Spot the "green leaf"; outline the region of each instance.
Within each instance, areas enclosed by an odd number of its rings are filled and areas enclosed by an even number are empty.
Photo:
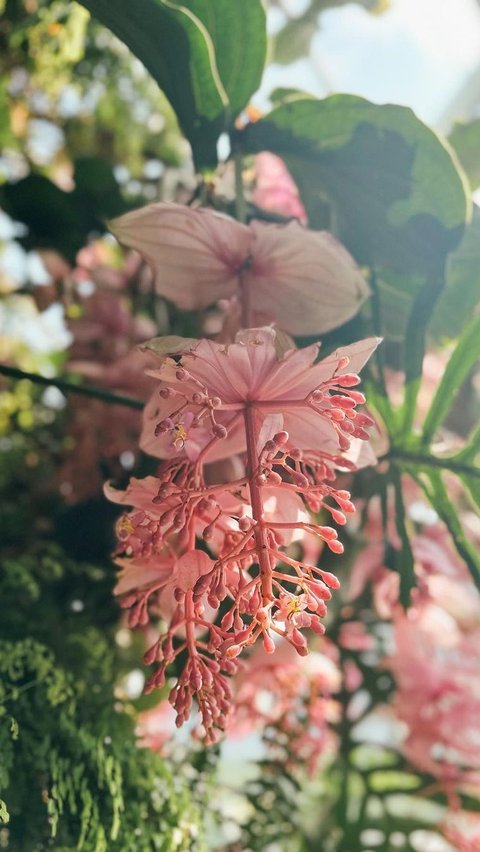
[[[476,476],[474,471],[470,474],[462,473],[459,477],[468,495],[476,510],[480,510],[480,470],[476,470]]]
[[[471,432],[468,436],[465,446],[452,457],[455,461],[462,463],[469,463],[473,462],[476,456],[480,451],[480,422]]]
[[[416,580],[414,568],[414,558],[409,535],[406,526],[406,515],[403,497],[402,486],[400,472],[393,466],[392,472],[395,494],[395,506],[396,510],[395,517],[397,531],[401,539],[402,547],[397,563],[400,576],[400,600],[405,609],[410,605],[411,593],[412,589],[416,586]]]
[[[242,0],[241,4],[226,0],[186,0],[182,3],[164,0],[80,0],[88,10],[126,44],[143,63],[166,95],[177,115],[180,125],[192,146],[195,163],[198,170],[216,166],[216,144],[220,134],[244,107],[259,84],[265,59],[266,47],[265,14],[260,0]]]
[[[470,211],[464,178],[450,149],[407,108],[391,105],[379,106],[352,95],[335,95],[321,101],[310,98],[293,98],[274,110],[262,120],[247,126],[242,134],[244,149],[252,153],[269,150],[283,157],[299,187],[312,227],[325,227],[322,211],[325,199],[331,204],[331,222],[337,235],[348,247],[360,263],[367,265],[386,266],[398,271],[416,271],[437,270],[448,252],[458,244]]]
[[[456,510],[449,498],[441,473],[435,469],[421,474],[418,479],[433,507],[447,527],[451,535],[457,551],[468,567],[475,584],[480,588],[480,556],[477,551],[466,537]]]
[[[473,190],[480,186],[480,118],[477,118],[468,123],[456,123],[452,131],[449,136],[449,141],[456,152],[462,165],[467,175]]]
[[[91,209],[90,215],[105,219],[119,215],[129,209],[130,205],[125,202],[114,174],[112,164],[101,157],[92,156],[75,159],[73,176],[75,187],[75,196],[79,205],[84,205]]]
[[[436,305],[429,329],[430,333],[437,339],[448,338],[452,339],[457,337],[466,323],[480,303],[480,208],[474,204],[472,221],[467,226],[461,242],[457,249],[448,257],[446,271],[446,285]]]
[[[15,183],[6,183],[0,189],[0,204],[11,217],[26,224],[28,228],[28,235],[23,241],[27,248],[55,248],[72,262],[80,248],[86,243],[88,232],[102,226],[96,217],[86,221],[75,202],[73,193],[65,192],[41,175],[32,173],[25,178]]]
[[[425,277],[418,273],[397,273],[389,269],[384,268],[380,273],[378,279],[379,300],[381,307],[381,334],[388,339],[400,343],[404,340],[413,302],[425,282]]]
[[[423,364],[426,346],[426,335],[428,323],[443,286],[444,282],[444,272],[443,268],[430,271],[423,287],[419,290],[412,305],[405,332],[404,353],[404,362],[405,380],[404,397],[399,419],[401,426],[398,435],[404,440],[409,438],[413,425],[418,393],[420,388]]]
[[[422,445],[429,445],[433,439],[436,432],[443,422],[448,413],[463,382],[474,365],[480,357],[480,316],[473,318],[462,334],[455,349],[450,358],[434,397],[425,421],[422,434]]]

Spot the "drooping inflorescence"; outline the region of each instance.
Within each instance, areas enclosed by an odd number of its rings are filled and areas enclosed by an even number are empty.
[[[163,620],[167,626],[145,655],[145,662],[157,667],[147,683],[147,691],[163,685],[173,662],[180,673],[169,695],[180,725],[189,717],[194,696],[198,704],[207,740],[212,742],[228,722],[232,700],[229,676],[236,671],[241,652],[261,641],[266,652],[274,653],[277,641],[288,641],[302,657],[308,653],[306,630],[322,634],[327,602],[339,584],[336,576],[288,550],[292,542],[315,541],[335,554],[343,551],[336,529],[313,519],[309,513],[327,512],[336,524],[344,524],[353,507],[348,492],[335,487],[336,469],[349,470],[363,463],[361,446],[368,438],[369,416],[356,410],[365,399],[355,388],[359,381],[357,374],[378,343],[376,338],[346,347],[316,363],[318,345],[280,352],[274,328],[241,330],[230,345],[203,339],[175,358],[165,356],[158,370],[150,371],[159,384],[146,407],[141,445],[145,451],[163,459],[156,476],[132,481],[124,493],[107,488],[110,498],[132,508],[119,519],[116,559],[122,569],[117,589],[122,605],[130,610],[129,625],[145,625],[153,618]],[[238,475],[230,477],[233,458]]]

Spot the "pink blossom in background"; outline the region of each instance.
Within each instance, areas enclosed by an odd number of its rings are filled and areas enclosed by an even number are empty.
[[[268,152],[262,152],[255,157],[255,186],[252,196],[253,203],[259,207],[285,216],[297,218],[304,225],[308,219],[297,187],[281,158]]]
[[[396,680],[396,693],[393,704],[397,717],[407,724],[408,732],[401,749],[413,766],[430,773],[448,786],[463,783],[480,784],[480,682],[478,676],[480,668],[480,627],[465,633],[460,629],[452,616],[435,604],[426,602],[412,608],[407,614],[398,611],[394,619],[395,652],[387,662]]]
[[[286,748],[288,753],[287,767],[305,766],[310,775],[314,774],[322,757],[332,756],[336,747],[336,738],[331,726],[338,718],[338,707],[334,697],[341,684],[341,674],[331,654],[314,651],[307,657],[299,659],[291,645],[282,642],[273,657],[258,647],[248,661],[248,667],[241,669],[234,679],[234,703],[235,711],[228,729],[229,736],[242,737],[256,730],[263,732],[274,726],[280,748]],[[271,748],[275,750],[273,742]]]
[[[173,301],[179,308],[190,310],[202,309],[223,299],[241,296],[248,315],[248,326],[274,322],[282,329],[292,334],[312,334],[324,332],[344,323],[356,314],[369,292],[366,282],[347,250],[330,233],[309,231],[296,222],[279,226],[256,221],[246,225],[210,209],[195,209],[173,204],[155,203],[110,222],[111,229],[121,243],[138,251],[153,268],[158,293]]]
[[[175,733],[175,712],[170,703],[166,700],[162,700],[152,709],[144,711],[139,714],[136,732],[139,738],[139,744],[143,747],[148,748],[156,752],[166,755],[169,750],[167,745],[171,744]]]
[[[459,852],[479,852],[480,848],[480,817],[479,813],[456,810],[451,809],[441,825],[442,833],[449,842],[453,844],[455,849]]]
[[[69,320],[69,326],[74,336],[66,368],[96,386],[126,396],[147,399],[153,384],[145,370],[156,361],[150,353],[133,350],[132,346],[150,336],[156,327],[146,317],[132,317],[128,301],[117,293],[102,290],[82,299],[77,305],[79,316]],[[123,470],[120,457],[130,454],[132,466],[137,453],[142,420],[140,411],[124,406],[107,405],[99,400],[73,397],[69,402],[69,432],[57,477],[63,497],[69,503],[75,503],[98,497],[102,491],[106,467],[110,476],[118,476]]]

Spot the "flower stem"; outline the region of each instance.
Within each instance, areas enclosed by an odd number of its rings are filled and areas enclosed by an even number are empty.
[[[235,146],[233,153],[235,172],[235,207],[236,217],[240,223],[246,223],[246,205],[243,184],[243,161],[242,154],[239,148]]]
[[[247,403],[244,411],[247,451],[247,472],[249,479],[249,484],[252,512],[252,516],[255,523],[254,530],[254,535],[258,561],[260,571],[262,602],[263,607],[273,599],[272,582],[272,570],[270,562],[268,547],[263,520],[263,504],[261,494],[261,487],[256,483],[257,465],[256,438],[254,420],[255,411],[252,405]]]
[[[238,289],[241,308],[241,324],[242,328],[247,329],[252,327],[252,311],[251,304],[250,279],[248,275],[246,275],[244,270],[241,270],[238,274]]]

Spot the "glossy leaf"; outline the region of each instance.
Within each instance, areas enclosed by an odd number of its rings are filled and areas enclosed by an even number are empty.
[[[480,208],[475,205],[472,220],[467,226],[461,242],[457,249],[448,256],[446,271],[446,285],[438,300],[432,319],[429,330],[437,339],[446,338],[453,339],[461,333],[462,329],[480,303]]]
[[[404,360],[405,381],[404,398],[400,420],[401,424],[400,435],[403,439],[408,439],[413,425],[417,398],[420,387],[423,363],[426,347],[426,341],[427,327],[435,305],[442,289],[444,281],[444,270],[441,268],[430,272],[425,283],[418,292],[411,308],[405,333],[404,352]]]
[[[450,500],[447,489],[440,472],[436,470],[431,470],[420,477],[420,481],[429,500],[441,519],[448,528],[458,552],[467,565],[476,584],[480,589],[480,556],[478,552],[467,538],[463,529],[455,507]]]
[[[29,232],[22,241],[27,248],[53,248],[65,256],[70,262],[74,262],[76,254],[87,242],[90,233],[105,231],[104,218],[125,212],[130,207],[123,198],[113,174],[112,166],[100,157],[78,159],[75,164],[75,189],[70,192],[64,191],[43,175],[32,173],[19,181],[6,183],[0,187],[0,205],[12,218],[25,224]]]
[[[259,84],[264,65],[266,45],[265,14],[260,0],[244,0],[240,3],[233,3],[229,0],[184,0],[183,4],[168,0],[101,0],[81,0],[87,9],[125,43],[143,63],[168,98],[192,147],[196,166],[200,169],[216,165],[216,144],[220,134],[246,105]]]
[[[434,437],[437,430],[441,425],[448,413],[463,382],[474,365],[480,357],[480,316],[473,319],[465,329],[455,349],[450,358],[440,383],[437,388],[435,395],[424,423],[422,438],[422,443],[426,445],[430,444]]]
[[[402,271],[438,269],[447,253],[459,243],[469,211],[464,178],[450,149],[407,108],[390,105],[378,106],[356,96],[336,95],[321,101],[310,98],[294,98],[278,107],[263,119],[247,127],[243,133],[243,145],[248,152],[270,150],[283,158],[297,183],[312,227],[325,227],[325,221],[320,219],[326,198],[331,206],[331,221],[338,236],[360,263]]]
[[[449,141],[456,152],[471,184],[472,189],[477,189],[480,185],[480,118],[477,118],[468,123],[459,123],[455,124],[453,129],[449,136]]]
[[[28,228],[28,234],[22,242],[29,248],[55,248],[69,260],[73,262],[76,254],[86,242],[89,231],[102,226],[97,216],[85,218],[84,213],[75,202],[73,194],[63,191],[44,176],[32,173],[25,178],[15,183],[6,183],[0,189],[0,205],[12,218],[25,224]]]

